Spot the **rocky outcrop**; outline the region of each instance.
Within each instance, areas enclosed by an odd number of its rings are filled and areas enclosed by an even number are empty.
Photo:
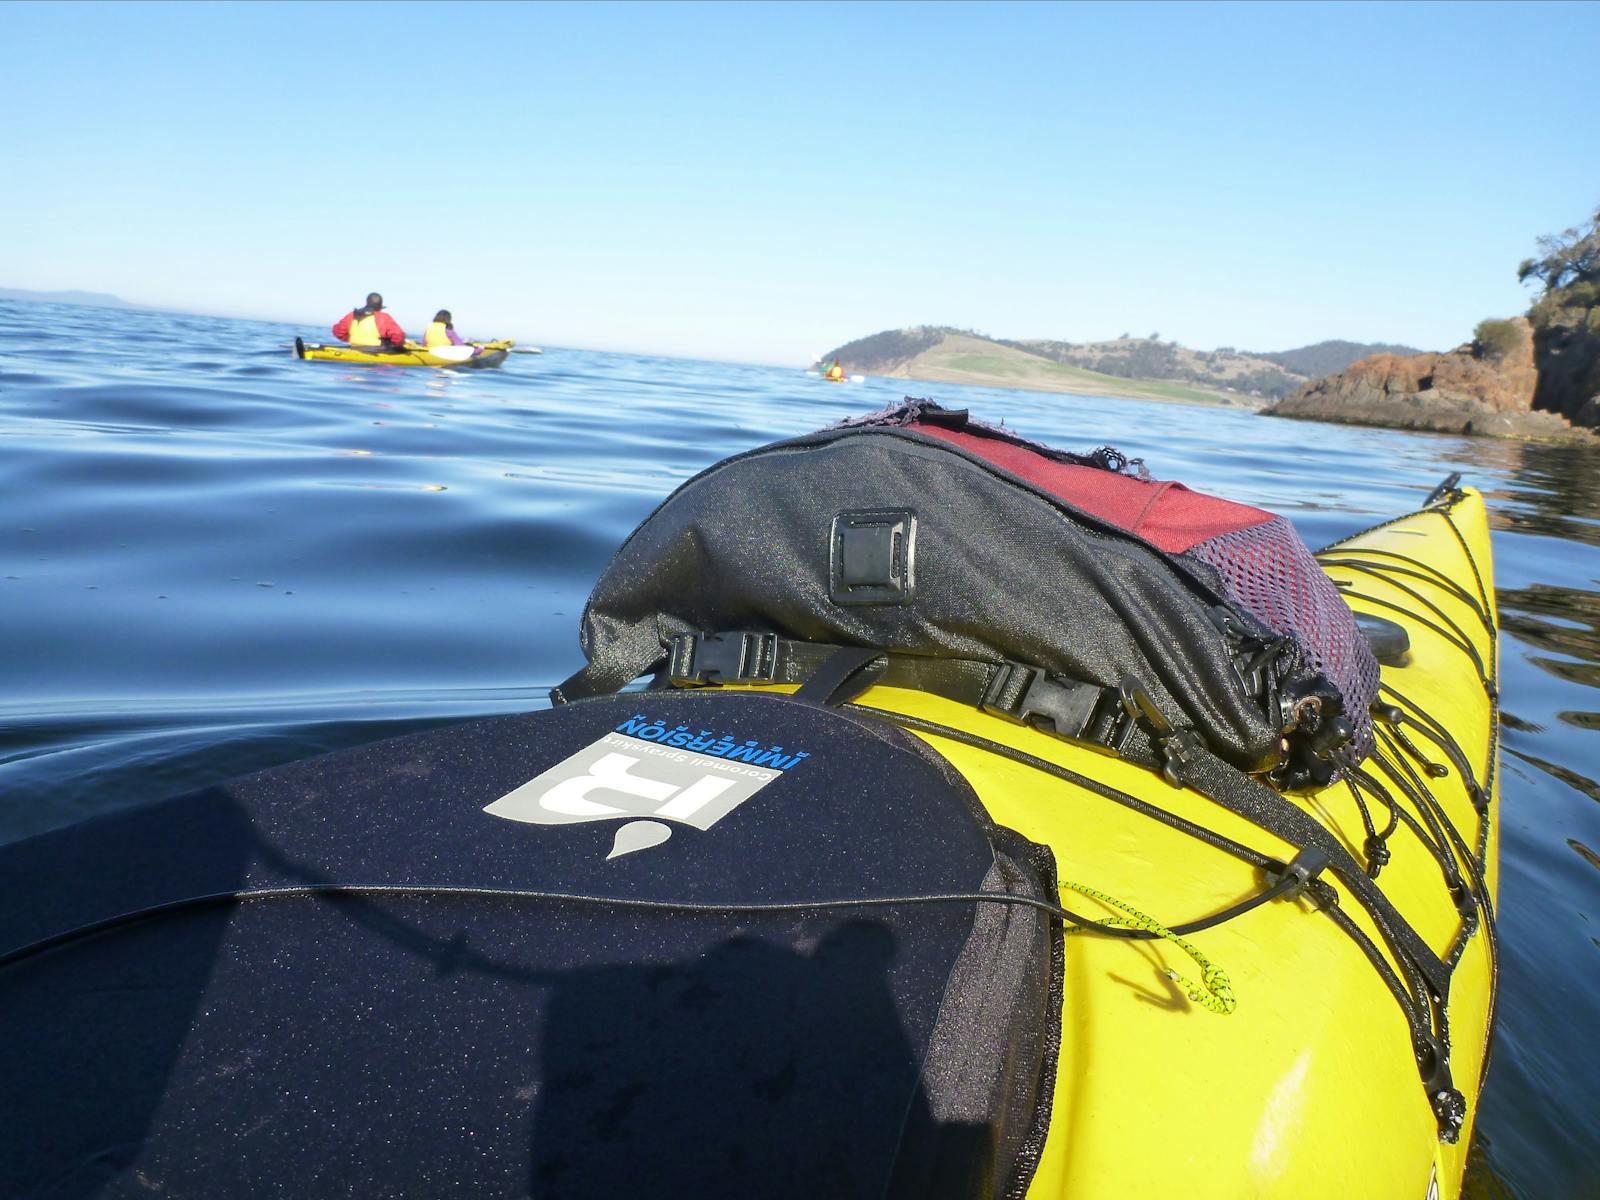
[[[1534,402],[1536,408],[1562,414],[1574,424],[1592,428],[1600,427],[1600,307],[1571,314],[1573,319],[1552,321],[1537,330],[1535,336],[1535,356],[1539,379]]]
[[[1345,370],[1308,384],[1264,412],[1270,415],[1451,433],[1538,439],[1588,438],[1558,414],[1532,410],[1540,375],[1536,366],[1533,331],[1526,319],[1505,322],[1509,333],[1495,353],[1473,342],[1443,354],[1430,353],[1408,356],[1380,354],[1361,360]]]

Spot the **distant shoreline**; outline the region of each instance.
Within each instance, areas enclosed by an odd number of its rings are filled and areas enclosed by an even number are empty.
[[[1259,409],[1265,402],[1253,397],[1229,395],[1182,384],[1151,380],[1131,380],[1110,384],[1103,382],[1107,377],[1063,367],[1061,379],[1039,378],[1024,380],[1012,376],[950,366],[922,368],[913,374],[901,369],[886,373],[866,373],[867,378],[895,379],[910,382],[941,383],[1106,398],[1142,400],[1224,408]]]
[[[136,309],[143,306],[133,304],[111,294],[75,290],[47,291],[13,288],[0,288],[0,299],[31,302],[68,304],[83,307],[118,309]]]
[[[884,377],[1219,406],[1255,410],[1311,381],[1376,352],[1413,353],[1410,347],[1331,340],[1283,351],[1257,353],[1223,346],[1211,351],[1194,350],[1155,335],[1139,338],[1125,334],[1109,341],[1077,343],[1045,339],[1015,340],[953,327],[924,325],[883,331],[842,345],[822,357],[823,362],[838,360],[848,372]]]
[[[1046,359],[979,337],[954,332],[942,333],[937,344],[885,370],[866,365],[851,368],[869,376],[924,382],[1017,389],[1097,397],[1120,398],[1232,408],[1256,409],[1266,402],[1258,398],[1181,381],[1113,376]]]

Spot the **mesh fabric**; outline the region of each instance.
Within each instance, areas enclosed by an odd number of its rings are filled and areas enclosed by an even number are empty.
[[[1379,665],[1347,604],[1286,517],[1274,516],[1270,521],[1214,536],[1191,547],[1187,552],[1217,570],[1231,595],[1244,609],[1278,633],[1296,636],[1310,665],[1327,676],[1344,697],[1344,714],[1357,730],[1352,748],[1360,758],[1372,751],[1374,740],[1368,708],[1378,693]]]

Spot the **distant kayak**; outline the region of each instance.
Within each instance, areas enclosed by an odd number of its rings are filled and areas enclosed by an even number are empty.
[[[500,366],[516,343],[510,339],[480,343],[481,353],[473,354],[474,346],[468,345],[427,348],[411,343],[400,349],[359,348],[341,344],[308,344],[297,337],[293,346],[299,359],[338,362],[353,365],[373,365],[484,368]]]

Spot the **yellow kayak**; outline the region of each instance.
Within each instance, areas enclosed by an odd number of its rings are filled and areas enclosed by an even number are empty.
[[[1049,1133],[1028,1196],[1046,1198],[1181,1196],[1191,1200],[1273,1196],[1416,1200],[1458,1197],[1487,1054],[1496,967],[1484,911],[1465,918],[1441,880],[1440,866],[1404,820],[1375,884],[1442,959],[1459,953],[1448,991],[1449,1067],[1465,1102],[1465,1122],[1455,1143],[1442,1142],[1404,1019],[1383,980],[1357,944],[1305,901],[1270,903],[1189,939],[1203,961],[1225,973],[1232,1012],[1207,1011],[1202,965],[1168,939],[1128,943],[1087,933],[1068,937],[1060,1054]],[[1456,500],[1381,526],[1318,554],[1356,611],[1400,624],[1410,639],[1403,663],[1382,666],[1383,700],[1406,714],[1399,731],[1379,722],[1380,752],[1396,766],[1404,787],[1369,765],[1425,830],[1447,822],[1464,844],[1449,851],[1464,876],[1479,872],[1489,897],[1497,891],[1497,709],[1493,699],[1497,630],[1488,528],[1482,496],[1467,490]],[[1175,788],[1152,772],[925,693],[875,688],[859,702],[902,719],[971,781],[993,819],[1053,849],[1061,880],[1084,885],[1153,917],[1211,913],[1259,890],[1263,876],[1244,862],[1100,794],[1108,786],[1274,858],[1287,860],[1295,850],[1189,788]],[[1368,832],[1351,791],[1341,784],[1292,800],[1360,858]],[[1336,882],[1341,910],[1383,946],[1363,908]],[[1130,917],[1082,892],[1062,894],[1092,916]],[[1037,761],[1032,766],[982,748],[999,742]],[[1085,784],[1049,775],[1037,763],[1081,774]]]
[[[1447,488],[1424,509],[1319,552],[1356,612],[1389,622],[1371,634],[1385,666],[1370,786],[1277,797],[1311,835],[1281,840],[1198,776],[1178,787],[1156,772],[927,692],[873,685],[846,704],[784,685],[683,687],[612,695],[375,742],[0,848],[0,1102],[0,1194],[21,1195],[87,1178],[98,1195],[281,1195],[283,1188],[324,1195],[919,1197],[1452,1200],[1460,1195],[1492,1021],[1498,799],[1495,606],[1485,505],[1477,492]],[[1321,869],[1305,851],[1319,840],[1358,867]],[[1386,904],[1425,946],[1396,953]]]
[[[453,368],[478,368],[497,367],[503,363],[515,342],[508,339],[458,346],[428,348],[409,342],[400,350],[384,350],[353,347],[342,344],[324,344],[306,343],[298,337],[295,342],[296,357],[306,360],[329,361],[352,365],[419,366]]]

